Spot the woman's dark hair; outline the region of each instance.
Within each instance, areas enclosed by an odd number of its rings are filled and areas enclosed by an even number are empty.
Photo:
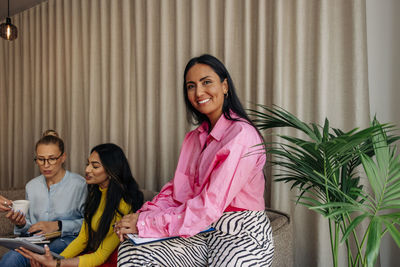
[[[213,69],[215,73],[219,76],[221,82],[223,82],[226,78],[228,86],[228,92],[224,99],[223,107],[222,112],[226,119],[235,121],[240,120],[231,117],[231,110],[238,116],[253,126],[257,131],[263,140],[262,136],[247,115],[236,93],[236,89],[228,71],[222,62],[215,57],[211,55],[207,54],[200,55],[202,56],[192,58],[187,64],[185,68],[183,80],[183,84],[184,100],[186,105],[187,111],[187,118],[189,122],[197,125],[207,121],[210,130],[211,128],[211,123],[206,115],[203,114],[196,110],[191,104],[189,100],[186,85],[186,76],[188,72],[194,65],[199,64],[203,64],[207,65]]]
[[[62,139],[61,139],[56,131],[51,129],[47,129],[49,130],[44,131],[41,138],[38,140],[35,146],[35,150],[37,150],[38,146],[42,144],[46,145],[50,144],[54,144],[58,146],[61,153],[62,155],[64,152],[64,143]]]
[[[139,190],[139,186],[132,175],[127,159],[122,149],[117,145],[110,143],[96,145],[91,151],[90,153],[97,152],[100,158],[102,164],[110,178],[110,182],[108,187],[106,199],[106,205],[102,215],[96,232],[93,231],[91,227],[92,219],[100,203],[101,197],[101,192],[98,185],[88,185],[88,194],[85,206],[84,218],[88,226],[89,234],[89,240],[85,251],[88,252],[96,250],[104,239],[109,231],[112,220],[117,213],[123,216],[124,214],[119,210],[119,206],[121,199],[131,206],[131,212],[135,212],[143,205],[143,193]]]

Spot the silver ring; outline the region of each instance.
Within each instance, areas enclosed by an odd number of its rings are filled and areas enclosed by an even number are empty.
[[[7,205],[7,201],[4,201],[4,205]]]

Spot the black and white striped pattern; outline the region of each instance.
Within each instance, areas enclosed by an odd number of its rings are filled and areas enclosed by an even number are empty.
[[[145,245],[135,246],[129,241],[125,241],[120,245],[118,253],[118,266],[144,266],[148,267],[153,266],[168,266],[181,267],[206,266],[207,262],[207,248],[205,240],[203,236],[197,235],[190,238],[180,238],[170,239],[159,242],[147,244]]]
[[[180,266],[184,267],[211,266],[271,266],[274,249],[273,246],[272,231],[268,217],[263,211],[244,211],[242,212],[231,212],[225,213],[217,222],[212,225],[216,230],[212,232],[200,234],[189,238],[181,238],[171,239],[160,242],[138,246],[134,246],[130,241],[126,241],[121,244],[119,248],[118,259],[118,266],[152,266],[173,267]]]
[[[208,259],[208,266],[271,266],[274,249],[273,247],[272,230],[269,220],[264,211],[245,211],[241,212],[233,212],[225,213],[217,222],[213,224],[213,227],[218,230],[211,234],[207,242],[209,250]]]

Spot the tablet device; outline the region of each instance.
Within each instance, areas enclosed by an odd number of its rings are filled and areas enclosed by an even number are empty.
[[[19,239],[9,238],[0,238],[0,246],[6,247],[7,248],[11,250],[13,250],[17,248],[23,247],[33,252],[40,254],[45,254],[45,250],[44,247],[31,243],[28,241]],[[51,252],[52,256],[55,258],[59,259],[63,259],[65,257],[60,256],[60,255],[53,252]]]

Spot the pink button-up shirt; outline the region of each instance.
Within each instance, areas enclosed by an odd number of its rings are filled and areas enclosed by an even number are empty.
[[[158,195],[150,202],[146,202],[139,211],[140,213],[137,225],[139,237],[192,236],[207,228],[212,223],[218,220],[222,215],[224,211],[235,210],[264,210],[265,206],[263,196],[265,183],[263,169],[266,159],[264,151],[260,151],[261,146],[255,146],[263,141],[253,126],[243,121],[234,121],[228,120],[222,115],[208,135],[208,125],[204,123],[196,129],[188,133],[184,140],[174,178],[164,186]]]

